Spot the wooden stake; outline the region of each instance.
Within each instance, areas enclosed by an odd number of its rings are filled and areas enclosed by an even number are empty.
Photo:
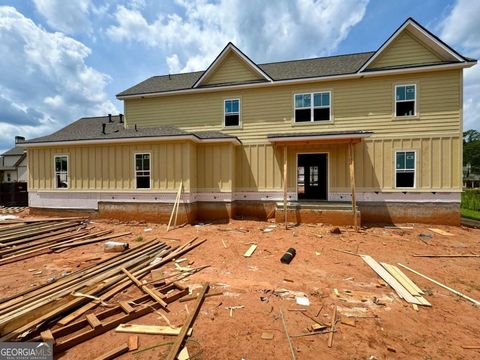
[[[287,164],[288,162],[288,158],[287,145],[284,145],[284,155],[283,153],[284,161],[284,190],[284,217],[285,229],[288,229],[288,215],[287,211],[288,191],[288,183],[287,185],[288,179],[288,171],[287,173],[288,168]]]
[[[474,299],[467,296],[462,293],[447,286],[433,279],[414,270],[400,263],[398,263],[398,265],[422,277],[434,283],[451,292],[469,301],[478,306],[480,305],[480,302]]]
[[[181,181],[176,197],[171,214],[167,228],[167,233],[170,229],[170,228],[172,221],[174,217],[175,212],[177,212],[178,215],[178,204],[180,199],[180,195],[182,190],[183,185],[183,181]],[[176,216],[175,218],[175,224],[176,222]]]
[[[333,336],[335,328],[337,312],[337,306],[335,305],[332,316],[331,325],[328,341],[328,347],[331,348],[333,343]]]
[[[352,201],[352,205],[354,220],[354,227],[357,232],[358,230],[357,214],[356,203],[356,199],[355,180],[354,153],[354,149],[353,144],[351,141],[348,145],[349,151],[349,155],[350,181],[351,187]]]

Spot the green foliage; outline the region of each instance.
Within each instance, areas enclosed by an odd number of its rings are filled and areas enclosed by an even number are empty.
[[[461,211],[461,216],[465,218],[476,220],[480,221],[480,211],[476,211],[462,208]]]
[[[480,174],[480,132],[476,130],[471,129],[464,132],[464,138],[463,143],[464,141],[463,152],[463,165],[471,164],[471,168],[470,173],[476,174]]]
[[[144,240],[142,236],[137,236],[135,239],[136,242],[140,242]]]
[[[461,200],[461,208],[476,211],[480,211],[480,190],[476,189],[469,189],[471,190],[466,190],[462,193]]]

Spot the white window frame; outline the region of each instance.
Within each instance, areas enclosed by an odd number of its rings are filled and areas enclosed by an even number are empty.
[[[69,155],[67,154],[55,154],[54,157],[53,172],[54,170],[54,188],[58,190],[68,190],[70,187],[70,179],[69,172],[70,166]],[[57,180],[56,161],[57,158],[61,158],[62,157],[66,157],[67,161],[67,168],[66,175],[67,183],[67,187],[63,188],[62,187],[58,187]]]
[[[145,151],[141,152],[135,152],[134,155],[133,163],[134,175],[135,189],[138,190],[148,190],[152,188],[152,157],[151,152]],[[147,188],[138,188],[137,185],[137,172],[145,172],[145,170],[137,170],[136,167],[136,156],[139,155],[145,155],[148,154],[149,156],[149,160],[150,164],[148,172],[149,172],[149,187]]]
[[[398,189],[416,189],[417,171],[417,151],[413,149],[407,149],[405,150],[397,150],[395,151],[394,160],[394,170],[395,188]],[[413,187],[397,187],[397,173],[399,169],[397,169],[396,165],[397,153],[405,153],[407,152],[413,152],[415,157],[414,162],[414,166],[413,170],[414,176],[414,180]],[[411,169],[401,169],[399,170],[404,172],[408,170],[409,171],[411,171]]]
[[[395,103],[394,110],[394,117],[399,119],[416,117],[417,115],[417,84],[413,83],[410,83],[406,84],[396,84],[394,88],[394,99]],[[397,115],[397,103],[402,102],[408,102],[413,100],[397,100],[397,88],[402,87],[407,87],[409,86],[413,86],[414,88],[415,93],[414,102],[414,114],[412,115]]]
[[[229,99],[224,99],[223,104],[223,127],[226,128],[237,128],[241,127],[241,99],[239,98],[227,98]],[[226,125],[226,121],[225,123],[227,112],[226,114],[226,102],[228,101],[238,101],[238,116],[239,120],[238,121],[238,125]],[[235,115],[237,113],[227,113],[229,114]]]
[[[323,90],[325,91],[320,91],[301,93],[295,93],[293,96],[294,119],[294,124],[320,123],[332,122],[332,90]],[[314,109],[328,108],[325,106],[314,106],[314,98],[315,94],[324,94],[329,93],[329,120],[320,120],[314,121]],[[310,109],[311,111],[310,122],[296,122],[296,109]],[[311,95],[311,102],[310,107],[302,107],[296,108],[296,95]]]

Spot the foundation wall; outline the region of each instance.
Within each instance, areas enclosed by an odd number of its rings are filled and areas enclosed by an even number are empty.
[[[366,202],[357,204],[362,214],[362,219],[363,223],[368,223],[372,224],[381,223],[417,223],[438,224],[460,226],[460,203],[417,203],[383,202]]]

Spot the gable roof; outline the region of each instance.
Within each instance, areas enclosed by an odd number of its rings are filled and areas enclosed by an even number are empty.
[[[262,78],[266,81],[273,81],[268,74],[267,74],[256,64],[234,45],[233,43],[229,42],[216,58],[191,87],[196,88],[201,86],[203,81],[209,77],[218,67],[222,62],[228,54],[233,53],[241,59],[250,68]]]
[[[259,64],[258,66],[263,71],[269,74],[273,81],[298,79],[356,73],[363,64],[374,52],[366,52],[352,54],[288,61]],[[198,82],[204,71],[195,72],[170,75],[154,76],[116,95],[119,97],[131,95],[136,95],[192,89],[194,84]],[[215,87],[215,85],[203,85],[202,88],[207,87]]]
[[[123,122],[120,122],[119,116],[112,116],[112,122],[109,122],[108,116],[101,117],[90,117],[82,118],[49,135],[28,140],[22,143],[27,147],[37,144],[46,144],[72,142],[92,142],[109,140],[112,141],[129,141],[155,139],[161,140],[166,139],[171,140],[188,138],[196,142],[228,141],[240,143],[237,137],[216,131],[187,132],[174,126],[166,125],[151,127],[125,128]],[[105,133],[103,133],[103,124],[105,124]]]
[[[256,64],[235,46],[230,42],[222,51],[207,69],[203,71],[151,77],[117,94],[117,98],[122,99],[129,97],[136,97],[162,95],[177,92],[208,91],[221,86],[261,86],[274,85],[281,82],[299,82],[327,80],[334,77],[339,78],[352,78],[366,76],[375,76],[384,74],[376,69],[366,69],[402,31],[407,28],[418,38],[427,44],[447,60],[443,62],[416,64],[409,64],[382,68],[383,73],[391,73],[401,71],[423,71],[440,68],[469,67],[475,64],[476,60],[461,55],[437,37],[422,26],[412,18],[408,18],[380,47],[377,51],[350,54],[279,62],[260,64]],[[223,58],[232,51],[243,60],[248,67],[260,75],[261,79],[238,82],[217,84],[205,84],[201,82],[220,65]]]
[[[359,70],[359,72],[366,71],[369,65],[370,65],[387,49],[389,45],[403,33],[407,29],[419,40],[427,44],[439,54],[444,57],[447,62],[468,62],[472,60],[461,55],[435,35],[429,31],[412,18],[410,16],[380,47],[362,66]]]

